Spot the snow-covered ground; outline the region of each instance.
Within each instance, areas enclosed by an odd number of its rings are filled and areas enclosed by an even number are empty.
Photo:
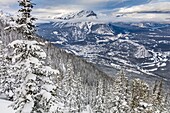
[[[0,113],[15,113],[15,111],[10,107],[8,107],[12,104],[11,103],[10,101],[0,99],[0,106],[1,110],[0,108]]]

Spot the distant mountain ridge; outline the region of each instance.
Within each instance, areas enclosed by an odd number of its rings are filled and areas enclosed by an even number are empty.
[[[89,11],[87,10],[83,10],[77,13],[73,13],[66,15],[62,15],[64,16],[56,18],[54,19],[67,20],[79,18],[92,18],[90,17],[94,18],[97,18],[97,14],[90,10]]]
[[[92,62],[98,65],[103,65],[118,69],[121,69],[121,67],[126,67],[129,72],[140,74],[144,73],[145,74],[156,76],[160,76],[167,79],[166,73],[170,73],[169,66],[169,56],[170,50],[166,47],[170,47],[169,42],[168,36],[170,35],[168,31],[170,28],[169,24],[154,23],[150,22],[130,23],[108,23],[94,22],[87,19],[87,21],[74,21],[75,18],[69,18],[73,21],[68,21],[62,20],[44,24],[40,24],[39,32],[44,38],[49,40],[57,46],[61,47],[76,55],[81,56],[88,60],[90,62]],[[88,18],[86,14],[80,17]],[[78,13],[73,15],[83,14],[85,13]],[[168,37],[163,39],[158,37]],[[82,11],[85,12],[90,12],[92,11]],[[74,15],[70,17],[75,17]]]

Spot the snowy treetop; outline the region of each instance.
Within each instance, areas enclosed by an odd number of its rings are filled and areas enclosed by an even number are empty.
[[[23,51],[27,51],[31,52],[27,54],[29,55],[26,57],[35,56],[39,58],[44,59],[46,58],[46,54],[43,49],[42,50],[40,46],[43,44],[36,41],[22,40],[16,40],[14,41],[8,45],[10,47],[16,49],[13,51],[17,54],[15,56],[17,57],[18,55],[18,57],[22,55],[22,51],[25,52]],[[33,60],[35,60],[34,58]]]

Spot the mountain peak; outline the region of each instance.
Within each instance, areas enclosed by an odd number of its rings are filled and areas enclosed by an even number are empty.
[[[56,19],[67,20],[73,19],[86,18],[97,18],[97,14],[95,13],[93,12],[95,11],[87,10],[82,10],[82,11],[75,13],[71,13],[67,15],[65,15],[61,17],[60,17]]]
[[[88,17],[92,16],[97,17],[97,14],[90,10],[89,11],[83,10],[78,13],[76,14],[81,17],[85,16]]]

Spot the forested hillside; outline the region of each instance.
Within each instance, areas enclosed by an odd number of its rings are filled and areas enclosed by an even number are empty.
[[[36,29],[33,23],[35,19],[30,15],[30,11],[34,7],[30,0],[26,1],[24,0],[18,3],[20,3],[24,10],[18,10],[23,15],[16,20],[9,16],[9,17],[4,14],[0,15],[0,38],[1,42],[0,55],[0,89],[1,95],[5,95],[5,99],[13,101],[12,108],[18,113],[170,113],[169,95],[164,92],[162,80],[156,81],[154,85],[150,86],[145,82],[139,79],[129,80],[123,71],[120,71],[116,77],[112,78],[98,69],[92,64],[85,61],[78,57],[68,53],[64,50],[58,48],[46,41],[42,39],[35,34]]]

